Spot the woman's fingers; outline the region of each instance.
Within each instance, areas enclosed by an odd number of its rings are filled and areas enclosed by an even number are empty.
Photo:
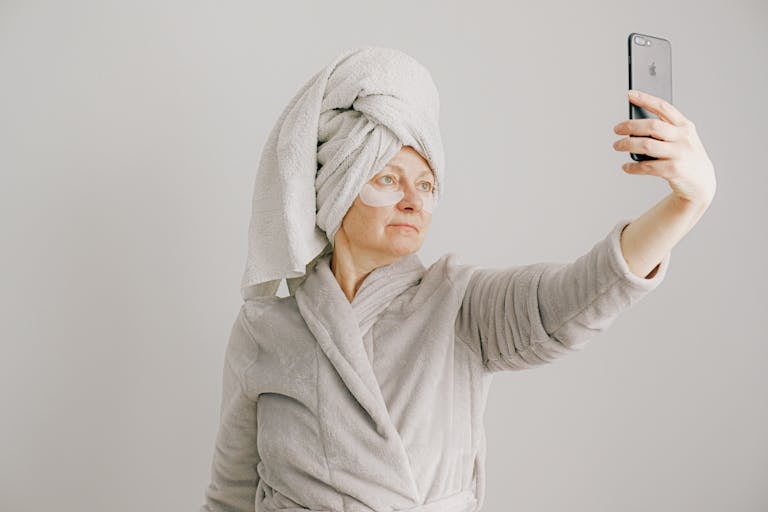
[[[614,127],[614,132],[620,135],[649,136],[659,140],[670,141],[680,140],[684,134],[680,127],[675,126],[659,119],[649,118],[645,119],[625,120]]]
[[[632,103],[642,107],[655,114],[659,118],[625,120],[615,126],[614,131],[618,134],[628,136],[614,142],[613,147],[618,151],[649,155],[657,159],[638,162],[628,162],[621,165],[624,172],[631,174],[643,174],[661,177],[668,182],[676,197],[689,201],[709,204],[714,195],[716,187],[714,168],[698,136],[695,125],[667,101],[639,91],[637,97],[629,96]]]
[[[614,149],[639,154],[643,154],[659,158],[671,158],[679,154],[679,149],[675,143],[684,140],[687,135],[689,122],[678,110],[668,103],[661,99],[644,93],[639,94],[645,94],[645,98],[641,98],[636,102],[659,116],[659,118],[630,119],[621,122],[614,127],[615,133],[630,136],[614,142]],[[684,123],[679,125],[673,123],[672,121]]]
[[[625,151],[637,154],[643,154],[659,158],[672,158],[676,156],[678,152],[675,144],[671,142],[658,140],[651,137],[627,137],[616,141],[613,145],[614,149],[618,151]]]
[[[677,126],[682,126],[688,123],[687,119],[678,109],[668,102],[663,99],[638,90],[629,90],[628,97],[630,102],[647,110],[655,114],[661,119]]]

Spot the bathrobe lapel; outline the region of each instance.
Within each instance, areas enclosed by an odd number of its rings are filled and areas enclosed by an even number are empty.
[[[374,269],[364,280],[350,304],[330,268],[330,254],[320,259],[294,293],[299,310],[311,332],[353,396],[374,422],[378,433],[386,438],[399,435],[391,420],[371,363],[364,347],[363,336],[375,322],[381,312],[399,295],[419,282],[425,270],[416,253],[399,258],[390,264]]]

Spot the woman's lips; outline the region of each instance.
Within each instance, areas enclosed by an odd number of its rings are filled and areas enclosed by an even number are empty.
[[[390,226],[397,227],[407,227],[412,229],[418,232],[418,228],[410,224],[393,224]]]

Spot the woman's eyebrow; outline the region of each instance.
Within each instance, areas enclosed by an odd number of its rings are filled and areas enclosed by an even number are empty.
[[[387,164],[386,168],[387,167],[389,167],[397,169],[401,171],[402,172],[404,172],[404,168],[402,166],[395,164]],[[432,171],[428,169],[421,172],[418,176],[419,177],[426,175],[433,175]]]

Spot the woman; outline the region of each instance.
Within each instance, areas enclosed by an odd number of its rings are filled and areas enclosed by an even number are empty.
[[[245,300],[232,329],[225,357],[220,423],[203,511],[351,511],[466,512],[480,510],[484,499],[485,442],[483,417],[488,389],[494,372],[537,367],[577,350],[660,284],[666,274],[673,245],[696,223],[714,196],[714,171],[692,125],[671,105],[643,93],[632,101],[658,114],[661,119],[628,120],[617,125],[615,133],[638,136],[617,141],[616,150],[655,155],[659,160],[630,164],[625,171],[664,177],[674,192],[637,220],[622,219],[588,252],[569,264],[539,263],[496,270],[461,264],[451,252],[425,269],[417,255],[446,182],[437,118],[438,97],[429,73],[410,56],[390,48],[366,47],[345,52],[309,80],[283,112],[264,149],[255,185],[248,260],[241,290]],[[287,280],[289,297],[275,296],[281,277]]]

